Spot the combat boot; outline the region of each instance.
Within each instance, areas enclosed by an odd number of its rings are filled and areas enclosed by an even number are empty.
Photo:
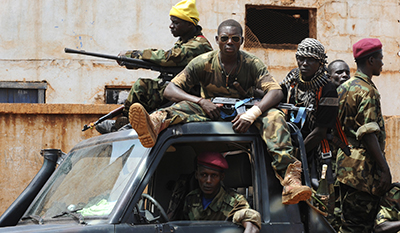
[[[282,204],[296,204],[300,201],[304,201],[309,199],[311,196],[311,188],[307,186],[303,186],[301,182],[301,178],[302,166],[300,160],[288,165],[284,180],[281,183],[283,187],[282,198]]]
[[[150,148],[154,146],[156,142],[158,134],[164,129],[168,127],[170,121],[165,121],[167,113],[165,112],[157,111],[153,114],[149,115],[144,107],[139,103],[135,103],[130,106],[129,112],[129,120],[132,127],[137,133],[140,141],[143,146],[147,148]]]

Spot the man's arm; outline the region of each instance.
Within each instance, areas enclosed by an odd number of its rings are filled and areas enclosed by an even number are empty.
[[[237,224],[241,223],[240,224],[245,228],[244,233],[252,233],[259,232],[261,228],[261,218],[260,214],[256,210],[245,208],[236,211],[233,216],[232,222]]]
[[[171,82],[167,86],[164,92],[164,97],[173,102],[188,101],[190,101],[199,104],[210,118],[212,119],[216,119],[220,116],[220,112],[218,106],[214,104],[210,101],[194,95],[189,94]]]
[[[258,233],[260,231],[258,227],[254,224],[251,222],[242,221],[242,224],[244,228],[245,228],[244,233]]]
[[[400,231],[400,221],[386,221],[378,225],[374,228],[375,231],[373,232],[380,233],[398,233],[396,232]]]
[[[170,50],[156,49],[133,50],[127,51],[122,51],[119,55],[150,61],[156,64],[163,66],[184,66],[188,64],[192,59],[199,55],[207,52],[212,51],[211,45],[206,38],[198,37],[196,38],[194,37],[187,42],[180,44],[175,44]]]
[[[392,179],[390,169],[384,156],[382,153],[381,148],[379,144],[377,136],[373,133],[368,133],[362,136],[362,143],[366,148],[366,149],[371,155],[374,159],[378,166],[381,168],[382,172],[379,185],[376,188],[376,190],[374,194],[377,195],[381,196],[382,195],[389,190],[392,182]]]
[[[256,104],[261,111],[261,113],[262,113],[275,106],[281,101],[283,97],[283,93],[281,90],[275,89],[267,92],[258,104]],[[246,120],[240,118],[240,115],[237,115],[233,121],[232,119],[233,126],[232,126],[235,131],[240,133],[244,133],[248,130],[252,123]]]
[[[327,127],[317,127],[305,138],[304,142],[306,150],[306,152],[308,152],[310,151],[317,146],[318,146],[321,141],[322,140],[326,138]]]

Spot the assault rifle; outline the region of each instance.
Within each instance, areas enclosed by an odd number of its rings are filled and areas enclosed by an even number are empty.
[[[221,105],[221,108],[228,109],[232,109],[232,110],[236,109],[237,114],[240,114],[245,112],[246,111],[246,107],[251,107],[256,103],[260,101],[260,99],[251,98],[243,100],[234,98],[222,97],[216,97],[211,99],[214,104]],[[301,110],[300,109],[300,107],[298,107],[292,104],[286,103],[278,103],[280,104],[275,107],[279,108],[297,111]],[[314,110],[312,106],[305,108],[306,111],[312,111]]]
[[[137,68],[147,69],[160,72],[159,78],[164,82],[169,81],[184,69],[183,65],[178,67],[176,66],[173,67],[163,66],[147,61],[139,59],[131,58],[123,56],[118,56],[98,53],[88,52],[84,50],[77,50],[68,48],[64,48],[65,53],[71,53],[84,55],[103,58],[108,59],[114,60],[120,62],[121,65],[125,66],[130,69],[139,69]]]
[[[182,66],[176,67],[178,66],[171,67],[163,66],[147,61],[139,59],[131,58],[123,56],[118,56],[98,53],[88,52],[84,50],[77,50],[68,48],[64,48],[65,53],[71,53],[97,57],[114,60],[119,62],[122,66],[126,66],[129,69],[137,69],[139,68],[144,69],[148,69],[153,71],[157,71],[161,74],[157,77],[164,83],[169,81],[182,71],[184,67]],[[121,114],[123,111],[124,106],[122,106],[101,117],[95,122],[92,122],[88,125],[84,125],[82,131],[92,128],[105,120],[110,119]]]

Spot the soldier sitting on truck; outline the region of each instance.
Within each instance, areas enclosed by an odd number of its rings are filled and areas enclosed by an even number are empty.
[[[295,204],[301,201],[309,199],[311,195],[310,187],[301,185],[301,176],[302,168],[301,163],[293,155],[293,149],[290,132],[282,112],[274,107],[281,101],[283,94],[279,85],[269,73],[265,64],[258,58],[246,52],[239,50],[243,40],[243,31],[241,25],[236,21],[231,19],[223,22],[219,25],[216,40],[221,50],[209,52],[197,57],[190,62],[181,73],[176,76],[166,88],[164,94],[166,98],[178,103],[174,105],[157,111],[149,115],[144,107],[139,102],[132,105],[129,112],[130,123],[137,133],[143,146],[148,148],[154,146],[159,133],[170,125],[198,121],[225,120],[231,120],[233,129],[239,133],[245,133],[254,122],[260,131],[261,136],[265,142],[269,153],[273,159],[272,165],[283,187],[282,198],[282,204]],[[265,94],[260,102],[242,114],[230,118],[222,119],[219,107],[208,99],[215,97],[226,97],[241,98],[252,97],[255,87],[262,89]],[[197,84],[201,85],[202,97],[195,96],[188,93]]]
[[[195,0],[183,0],[172,7],[169,14],[171,22],[169,27],[173,36],[180,38],[170,50],[154,49],[121,51],[119,55],[142,60],[149,61],[162,66],[179,66],[184,67],[195,57],[201,54],[212,50],[212,46],[202,33],[202,27],[198,25],[199,19],[199,14],[195,4]],[[168,100],[164,100],[163,95],[166,83],[160,83],[162,80],[143,78],[139,78],[133,85],[125,102],[124,106],[123,117],[118,118],[117,121],[113,120],[106,120],[96,126],[96,130],[102,134],[112,132],[117,130],[124,125],[128,123],[128,114],[130,106],[136,102],[140,103],[150,112],[168,103]],[[118,62],[121,66],[126,64]],[[129,65],[125,66],[129,69]]]
[[[245,197],[231,190],[226,189],[221,183],[224,179],[225,175],[224,170],[228,169],[228,164],[225,158],[219,152],[205,152],[197,156],[197,164],[195,174],[195,178],[198,180],[199,188],[193,190],[186,196],[183,208],[183,218],[186,220],[219,220],[223,221],[229,219],[233,222],[241,225],[245,228],[245,232],[258,232],[261,227],[261,218],[259,213],[255,210],[251,209]]]

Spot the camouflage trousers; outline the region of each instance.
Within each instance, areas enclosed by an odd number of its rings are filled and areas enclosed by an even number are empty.
[[[342,209],[341,226],[339,232],[346,233],[363,233],[372,232],[374,224],[375,219],[378,211],[380,201],[380,197],[372,195],[366,192],[360,191],[344,184],[340,182],[341,208]]]
[[[277,109],[272,108],[262,114],[262,116],[258,117],[254,123],[259,130],[262,138],[266,143],[268,152],[273,158],[272,166],[280,175],[284,175],[285,172],[288,165],[295,162],[296,158],[292,156],[293,152],[293,147],[291,141],[291,137],[290,132],[284,117],[284,113]],[[151,115],[164,115],[159,112],[166,112],[167,116],[165,120],[170,120],[170,125],[182,123],[195,122],[212,121],[209,117],[198,104],[187,101],[182,101],[172,106],[159,110]],[[219,121],[228,121],[220,118]]]
[[[129,114],[129,110],[130,106],[134,103],[139,103],[143,105],[147,112],[152,112],[158,108],[168,103],[169,101],[163,98],[163,94],[167,84],[161,84],[159,79],[155,79],[143,78],[139,78],[133,85],[124,104],[124,108],[123,113],[127,118]]]

